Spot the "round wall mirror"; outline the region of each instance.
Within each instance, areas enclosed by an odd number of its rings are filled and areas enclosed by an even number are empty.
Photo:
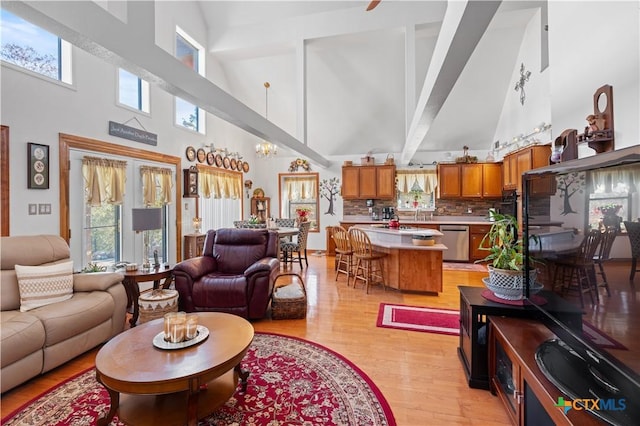
[[[607,101],[608,103],[607,94],[603,92],[599,94],[597,101],[597,107],[599,111],[600,114],[604,113],[607,107]]]

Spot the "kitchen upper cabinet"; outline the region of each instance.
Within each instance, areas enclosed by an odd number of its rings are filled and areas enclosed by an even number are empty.
[[[395,170],[395,166],[389,165],[376,167],[376,181],[377,191],[376,191],[378,199],[395,199],[396,197]]]
[[[516,189],[518,193],[522,193],[522,174],[532,169],[548,166],[551,153],[551,145],[533,145],[508,154],[504,158],[505,169],[503,185],[505,189]],[[535,181],[532,186],[531,195],[551,195],[555,193],[555,180],[552,176]]]
[[[341,194],[344,199],[395,199],[395,165],[382,165],[380,166],[344,166],[342,169],[342,189]]]
[[[503,168],[501,163],[484,163],[482,169],[482,196],[487,198],[502,197],[502,179]]]
[[[355,199],[359,198],[360,190],[360,173],[358,167],[342,167],[342,181],[341,194],[344,199]]]
[[[439,198],[499,198],[502,194],[502,165],[499,163],[480,163],[468,164],[438,164]]]
[[[517,188],[518,177],[517,164],[517,156],[513,155],[508,155],[504,157],[503,164],[503,188],[506,190],[513,190]]]
[[[439,198],[459,198],[461,195],[461,185],[460,164],[439,164],[437,168],[438,170],[438,178]]]
[[[372,199],[376,198],[377,194],[376,166],[361,166],[359,169],[359,182],[360,180],[359,189],[359,198]]]
[[[466,164],[460,166],[461,186],[461,197],[468,197],[477,198],[482,197],[483,177],[483,164]]]

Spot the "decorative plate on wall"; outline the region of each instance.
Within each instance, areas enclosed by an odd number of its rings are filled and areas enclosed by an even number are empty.
[[[230,158],[228,157],[224,157],[223,162],[223,164],[225,169],[229,169],[230,167]]]
[[[208,152],[210,153],[207,153],[207,164],[210,165],[214,165],[215,160],[215,156],[212,152]]]
[[[222,167],[223,163],[223,159],[221,155],[220,154],[216,154],[215,157],[215,163],[217,167]]]
[[[234,170],[238,170],[237,167],[237,160],[234,158],[233,157],[230,161],[231,169]]]
[[[246,162],[245,161],[242,165],[242,169],[245,173],[249,171],[250,168],[248,163]]]
[[[194,161],[196,157],[196,151],[194,147],[190,146],[188,146],[185,153],[188,160],[189,161]]]
[[[206,153],[204,149],[201,148],[197,150],[197,158],[198,162],[202,163],[205,162],[206,158]]]

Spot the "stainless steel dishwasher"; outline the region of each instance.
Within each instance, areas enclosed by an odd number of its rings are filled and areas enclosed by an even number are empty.
[[[469,261],[469,226],[465,225],[441,225],[440,230],[443,234],[441,241],[448,249],[443,251],[443,260],[448,261]]]

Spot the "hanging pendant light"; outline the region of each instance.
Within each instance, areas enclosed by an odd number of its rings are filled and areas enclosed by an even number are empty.
[[[277,146],[265,140],[264,141],[256,145],[256,155],[260,158],[269,158],[277,154]],[[265,92],[265,117],[268,121],[268,90],[270,86],[270,82],[264,82]]]

